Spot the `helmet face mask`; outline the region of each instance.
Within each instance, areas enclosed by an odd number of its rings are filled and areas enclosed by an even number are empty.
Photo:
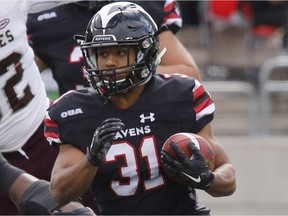
[[[105,6],[95,14],[88,24],[84,40],[81,44],[81,48],[85,62],[85,67],[87,78],[91,86],[101,95],[108,97],[125,92],[132,88],[145,83],[149,81],[155,72],[157,64],[157,56],[159,48],[159,41],[154,35],[157,30],[157,26],[151,17],[139,6],[133,3],[127,2],[116,2]],[[100,67],[99,62],[99,52],[104,49],[123,48],[127,49],[127,65],[117,65],[114,67]],[[131,54],[133,54],[133,63],[131,60]]]
[[[143,71],[144,65],[139,64],[135,63],[136,59],[136,46],[124,46],[110,47],[106,47],[92,48],[88,49],[88,53],[87,58],[89,59],[90,69],[86,69],[86,75],[89,77],[90,85],[102,94],[112,95],[124,92],[133,87],[134,87],[135,80],[139,73],[142,79],[144,78],[141,72]],[[108,55],[116,55],[116,58],[122,55],[124,59],[116,61],[115,65],[106,66],[106,59]]]

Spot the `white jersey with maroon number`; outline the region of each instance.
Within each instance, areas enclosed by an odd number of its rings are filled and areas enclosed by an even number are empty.
[[[49,100],[46,95],[45,88],[38,69],[34,61],[34,54],[27,41],[26,26],[27,13],[29,5],[27,5],[25,0],[14,1],[9,0],[5,1],[1,1],[0,12],[0,152],[7,152],[20,150],[21,148],[40,125],[44,118],[46,110],[49,105]]]

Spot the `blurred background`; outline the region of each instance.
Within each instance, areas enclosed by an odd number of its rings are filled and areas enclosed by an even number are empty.
[[[288,50],[287,46],[288,12],[288,2],[276,0],[270,1],[255,1],[209,0],[207,1],[180,1],[183,19],[183,28],[176,34],[194,58],[200,69],[204,85],[216,102],[216,111],[214,123],[215,134],[227,149],[237,173],[238,188],[233,196],[222,198],[213,198],[199,190],[199,200],[211,208],[214,215],[253,215],[257,214],[266,215],[288,215],[288,127]],[[53,79],[49,70],[45,70],[42,75],[49,96],[54,99],[58,97],[57,85]]]

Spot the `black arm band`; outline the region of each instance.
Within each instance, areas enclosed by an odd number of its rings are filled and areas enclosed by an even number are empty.
[[[50,183],[44,180],[39,180],[35,182],[29,187],[26,190],[23,194],[19,203],[19,211],[21,215],[50,215],[54,211],[60,211],[60,208],[57,201],[53,199],[49,188],[50,184]]]
[[[0,153],[0,191],[5,193],[8,194],[11,186],[15,181],[21,174],[25,173],[26,172],[22,170],[9,164],[5,158]]]

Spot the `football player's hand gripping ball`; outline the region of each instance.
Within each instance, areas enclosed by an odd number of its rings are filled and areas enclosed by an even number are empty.
[[[112,143],[117,132],[121,130],[124,126],[124,125],[121,120],[122,119],[114,118],[110,118],[105,120],[101,123],[101,124],[95,131],[90,147],[88,147],[87,152],[87,156],[88,160],[92,165],[97,166],[102,162],[106,155]]]
[[[161,150],[161,160],[162,166],[164,170],[168,177],[172,178],[177,178],[183,180],[180,182],[185,182],[185,184],[194,188],[204,190],[208,189],[211,185],[214,179],[214,175],[210,169],[206,165],[205,160],[203,156],[200,151],[193,142],[188,144],[189,149],[192,153],[192,158],[189,158],[177,145],[174,141],[170,141],[170,146],[177,156],[178,160],[173,159],[165,150]]]

